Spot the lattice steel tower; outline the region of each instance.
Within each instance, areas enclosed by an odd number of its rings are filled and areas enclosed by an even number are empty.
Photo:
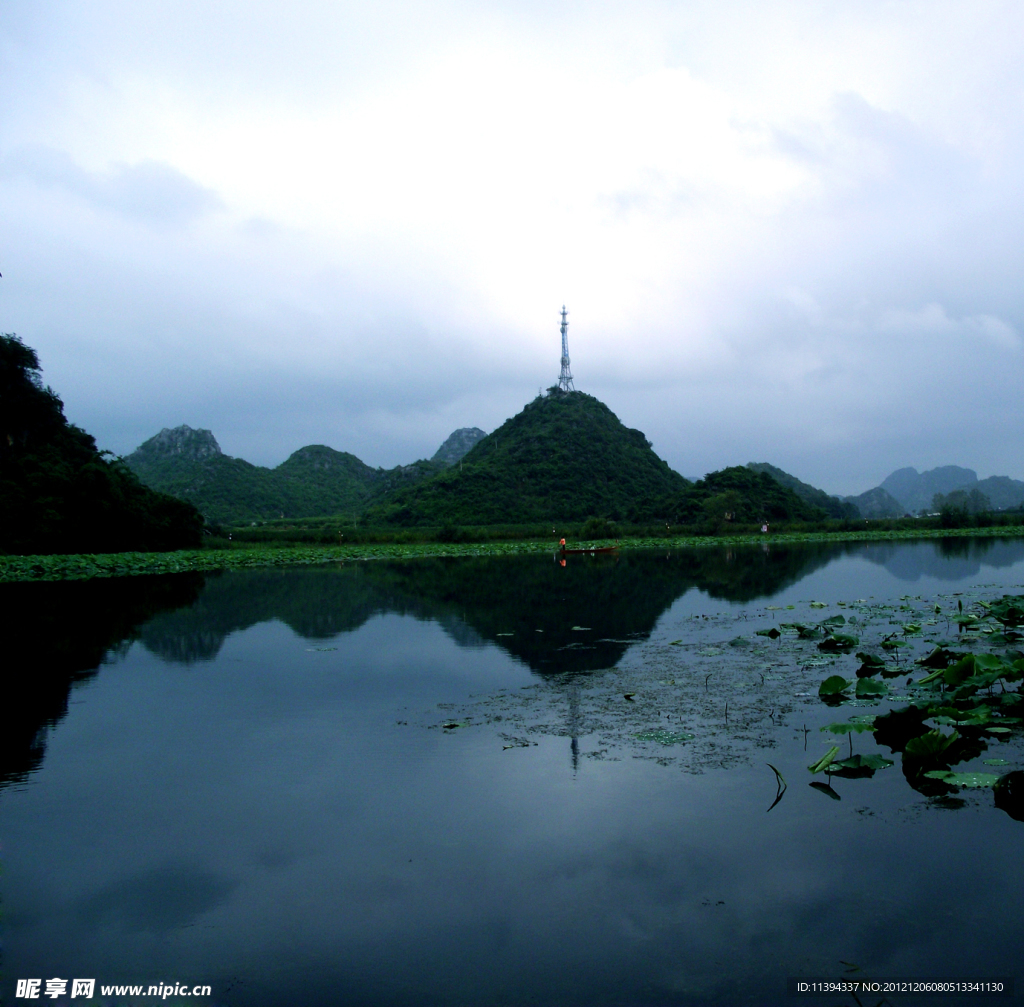
[[[567,332],[568,325],[566,309],[564,305],[561,311],[561,327],[560,325],[562,343],[561,370],[558,386],[562,391],[575,391],[570,367],[570,360],[568,351]]]

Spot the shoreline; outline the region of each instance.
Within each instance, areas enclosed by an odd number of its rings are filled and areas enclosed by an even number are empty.
[[[204,549],[162,553],[138,553],[0,556],[0,583],[41,582],[215,571],[266,567],[427,558],[451,558],[555,553],[557,546],[549,540],[475,543],[427,543],[282,547],[268,546],[240,549]],[[997,538],[1012,539],[1024,537],[1024,525],[985,528],[858,531],[640,538],[619,540],[621,550],[714,548],[723,546],[780,545],[811,543],[910,541],[967,538]],[[577,543],[576,548],[615,545],[615,540],[603,539]]]

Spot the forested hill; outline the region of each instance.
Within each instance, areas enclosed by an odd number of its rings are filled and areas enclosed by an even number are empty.
[[[689,483],[656,455],[642,432],[625,427],[604,403],[585,393],[553,391],[539,397],[481,441],[462,460],[462,464],[403,490],[367,511],[368,522],[407,525],[472,525],[523,524],[602,517],[618,520],[644,519],[645,502],[683,492]]]
[[[91,435],[66,420],[60,398],[41,382],[38,355],[11,333],[0,335],[0,514],[0,552],[25,554],[165,550],[199,545],[203,519],[193,506],[147,488],[124,466],[101,455]]]
[[[230,524],[284,517],[293,518],[361,514],[370,502],[445,468],[442,463],[422,461],[388,470],[372,468],[353,455],[321,445],[303,446],[273,470],[223,454],[212,432],[183,426],[159,432],[124,460],[145,484],[193,503],[210,522]]]
[[[803,482],[796,477],[768,463],[757,463],[749,462],[746,467],[752,471],[766,473],[781,485],[790,489],[799,497],[811,506],[821,508],[830,518],[843,519],[857,518],[861,515],[856,505],[839,497],[830,495],[823,490]]]
[[[748,467],[734,466],[706,475],[703,479],[688,485],[682,493],[655,501],[648,505],[650,515],[671,524],[697,527],[709,532],[724,530],[730,525],[782,521],[819,521],[828,516],[824,510],[807,502],[767,472],[754,471]]]

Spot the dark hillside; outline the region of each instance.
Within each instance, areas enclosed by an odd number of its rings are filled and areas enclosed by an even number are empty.
[[[202,532],[202,516],[190,505],[145,487],[132,472],[118,461],[110,461],[97,450],[93,437],[65,420],[61,399],[40,381],[38,355],[13,335],[0,335],[0,552],[24,554],[166,550],[199,545]]]
[[[755,472],[767,473],[783,486],[790,489],[806,502],[825,511],[829,517],[837,519],[854,519],[860,516],[857,506],[849,502],[828,494],[824,491],[802,481],[781,469],[767,463],[752,463],[747,463],[747,468]]]
[[[476,445],[462,460],[461,465],[395,494],[390,500],[367,511],[367,521],[405,525],[467,525],[518,524],[585,519],[592,516],[619,519],[632,518],[646,501],[683,491],[688,483],[655,454],[642,432],[626,428],[606,405],[586,393],[552,391],[528,404],[522,411]]]
[[[901,517],[906,512],[902,504],[882,487],[878,486],[857,496],[845,497],[846,501],[856,506],[861,516],[866,519],[880,519]]]
[[[655,506],[657,516],[671,524],[697,526],[714,531],[732,523],[745,524],[778,521],[819,521],[827,516],[825,511],[806,502],[792,490],[782,485],[766,472],[754,472],[748,467],[735,466],[709,474],[674,497],[660,500]]]
[[[210,522],[248,521],[277,517],[284,511],[286,498],[273,476],[272,471],[222,453],[211,432],[182,426],[172,430],[166,429],[144,443],[124,461],[146,485],[194,504]]]
[[[146,485],[194,504],[211,522],[228,524],[270,520],[283,517],[296,518],[360,514],[373,500],[385,497],[403,487],[442,470],[442,463],[422,461],[388,470],[372,468],[353,455],[322,445],[303,446],[273,470],[223,454],[212,432],[183,426],[160,431],[124,460]]]

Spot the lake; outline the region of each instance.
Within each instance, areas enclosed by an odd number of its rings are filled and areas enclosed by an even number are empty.
[[[569,556],[564,567],[550,556],[368,563],[76,583],[2,585],[4,636],[9,648],[0,757],[2,993],[13,1001],[17,978],[95,977],[98,1003],[147,1003],[144,997],[100,995],[100,984],[209,984],[212,996],[167,1001],[265,1007],[296,1004],[505,1005],[791,1004],[786,977],[1014,977],[1024,930],[1024,820],[992,787],[957,786],[915,771],[888,734],[827,729],[903,708],[926,669],[912,663],[939,645],[1015,656],[1015,633],[956,623],[982,601],[1024,592],[1024,540],[959,540],[941,542],[803,545]],[[1018,718],[960,730],[973,746],[954,769],[1003,774],[1024,769]],[[886,661],[884,695],[819,697],[820,682],[835,674],[857,682],[855,653],[818,646],[838,627]],[[836,775],[807,769],[837,746],[836,759],[877,755],[893,765]],[[992,686],[994,716],[1014,711]],[[811,1003],[854,1004],[848,997],[802,998]]]

